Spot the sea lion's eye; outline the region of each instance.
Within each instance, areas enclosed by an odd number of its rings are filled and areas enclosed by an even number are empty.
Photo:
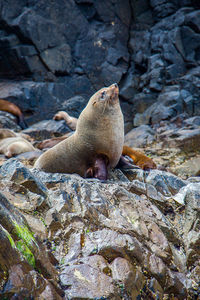
[[[104,90],[101,94],[101,95],[100,99],[103,100],[105,99],[106,93]]]

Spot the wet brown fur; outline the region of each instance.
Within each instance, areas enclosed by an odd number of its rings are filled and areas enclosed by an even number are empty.
[[[10,102],[6,100],[0,99],[0,111],[5,111],[12,114],[17,117],[18,121],[18,123],[22,128],[23,129],[27,128],[27,126],[25,122],[23,114],[18,106],[13,103]]]

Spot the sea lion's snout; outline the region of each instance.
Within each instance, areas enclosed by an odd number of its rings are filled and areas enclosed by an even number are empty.
[[[116,83],[112,84],[108,89],[110,90],[110,99],[113,103],[113,101],[118,100],[118,96],[119,92],[118,84]]]
[[[108,88],[110,88],[114,90],[116,89],[119,90],[118,85],[119,84],[115,83],[113,84]]]

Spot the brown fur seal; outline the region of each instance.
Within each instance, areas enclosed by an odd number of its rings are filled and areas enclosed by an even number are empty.
[[[9,129],[5,128],[0,128],[0,140],[3,139],[11,137],[20,137],[25,139],[31,142],[33,142],[33,138],[32,138],[28,135],[21,132],[19,133],[17,133]]]
[[[21,153],[32,151],[36,150],[35,149],[32,145],[32,144],[28,142],[28,141],[21,137],[17,136],[18,137],[11,137],[0,140],[0,153],[5,155],[5,156],[9,158],[13,156],[17,155]]]
[[[13,131],[9,129],[3,128],[1,129],[0,130],[0,140],[3,139],[10,137],[15,137],[18,135]]]
[[[64,135],[59,137],[55,137],[50,139],[43,140],[43,141],[36,144],[35,147],[36,147],[41,150],[51,148],[59,143],[69,137],[72,133],[71,132]]]
[[[83,177],[87,177],[88,170],[95,167],[96,162],[101,167],[97,168],[99,171],[95,171],[96,177],[99,178],[98,173],[104,173],[104,169],[106,168],[106,175],[105,175],[99,179],[107,179],[107,168],[114,168],[117,164],[122,153],[124,138],[124,124],[123,115],[120,107],[118,95],[119,91],[117,84],[114,84],[109,87],[103,88],[94,94],[90,99],[87,105],[80,115],[77,124],[76,130],[74,134],[65,140],[61,142],[40,156],[36,162],[35,167],[47,172],[70,173],[77,173]]]
[[[157,167],[156,165],[151,158],[148,157],[139,151],[137,151],[125,145],[123,147],[122,155],[126,155],[132,158],[134,164],[139,167],[143,169],[144,170],[152,169],[156,169]]]
[[[60,111],[54,115],[53,119],[56,120],[65,120],[66,124],[74,131],[76,130],[77,121],[78,119],[69,115],[67,112],[63,111]]]
[[[27,128],[27,125],[24,119],[24,117],[19,107],[12,103],[6,100],[0,99],[0,111],[5,111],[10,113],[16,116],[18,121],[19,126],[23,129]]]

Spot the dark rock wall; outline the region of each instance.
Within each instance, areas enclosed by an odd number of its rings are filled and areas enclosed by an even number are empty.
[[[158,100],[160,103],[160,95],[167,84],[174,91],[174,85],[178,85],[180,96],[174,100],[163,104],[170,112],[166,118],[188,111],[190,115],[198,115],[200,108],[197,100],[200,95],[199,89],[200,61],[200,6],[198,1],[186,0],[148,0],[53,0],[49,1],[41,0],[1,0],[0,5],[0,97],[15,102],[24,110],[29,124],[44,119],[51,118],[58,109],[67,109],[67,100],[79,95],[85,99],[85,104],[93,92],[104,86],[117,82],[120,86],[121,102],[125,117],[127,129],[132,127],[136,113],[143,114],[145,110]],[[146,122],[150,124],[153,117],[152,112]],[[69,113],[73,113],[73,107]],[[75,106],[77,111],[77,100]]]

